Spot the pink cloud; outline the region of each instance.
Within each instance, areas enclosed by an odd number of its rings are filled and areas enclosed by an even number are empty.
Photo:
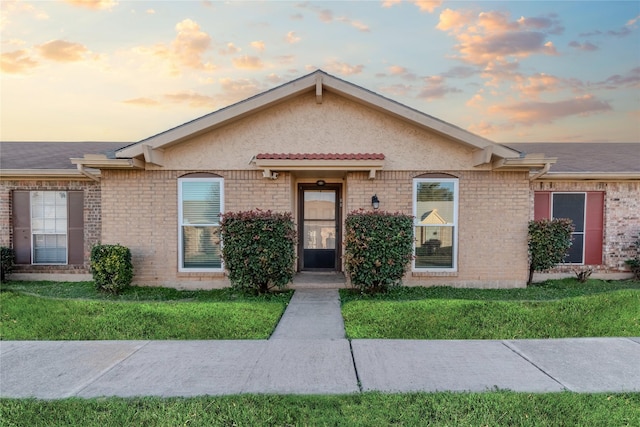
[[[59,62],[74,62],[83,60],[86,54],[91,53],[84,45],[61,40],[52,40],[37,47],[40,54],[47,59]]]
[[[233,64],[236,68],[243,69],[249,69],[256,70],[264,68],[264,64],[260,58],[253,56],[244,55],[240,57],[232,59]]]
[[[0,55],[0,72],[11,74],[24,74],[35,68],[38,64],[38,62],[31,58],[27,50],[15,50],[15,51],[4,53]]]
[[[352,75],[359,74],[364,70],[364,65],[352,65],[336,61],[330,61],[326,66],[327,71],[338,74],[345,75]]]
[[[119,3],[114,0],[63,0],[67,3],[72,5],[86,8],[94,10],[110,10]]]
[[[577,115],[587,115],[612,110],[612,107],[605,101],[597,100],[592,94],[579,97],[555,102],[542,102],[534,101],[524,102],[503,106],[495,106],[488,109],[489,114],[501,114],[506,115],[511,122],[515,122],[527,125],[531,125],[541,123],[550,123],[554,121],[565,117]]]

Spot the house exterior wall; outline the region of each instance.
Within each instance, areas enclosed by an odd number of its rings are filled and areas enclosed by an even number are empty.
[[[551,270],[551,273],[564,273],[573,274],[573,269],[586,268],[591,268],[600,273],[616,273],[628,270],[624,261],[635,256],[635,250],[631,247],[640,234],[640,181],[536,181],[531,184],[530,199],[530,219],[533,219],[534,211],[534,192],[539,191],[564,192],[578,192],[597,191],[604,192],[603,261],[601,265],[575,266],[571,265],[559,266]]]
[[[21,180],[0,180],[0,246],[13,247],[13,226],[12,213],[13,207],[12,192],[17,190],[26,191],[83,191],[84,197],[84,261],[83,265],[32,265],[20,264],[14,266],[13,277],[25,277],[34,278],[33,274],[44,273],[49,274],[65,274],[86,275],[90,274],[90,254],[92,246],[100,242],[101,236],[101,188],[99,183],[87,180],[47,180],[25,179]]]

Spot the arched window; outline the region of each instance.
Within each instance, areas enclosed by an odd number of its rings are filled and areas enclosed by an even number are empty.
[[[179,271],[188,272],[214,272],[223,271],[221,251],[220,226],[220,216],[224,210],[224,180],[216,175],[210,174],[190,174],[178,179],[179,245]]]

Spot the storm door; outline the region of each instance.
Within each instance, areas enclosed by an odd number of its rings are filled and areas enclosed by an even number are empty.
[[[316,184],[300,184],[299,189],[299,270],[335,271],[340,269],[339,261],[341,240],[340,231],[341,184],[327,184],[320,186]]]

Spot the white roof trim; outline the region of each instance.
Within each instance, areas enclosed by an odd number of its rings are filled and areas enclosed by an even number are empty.
[[[14,178],[27,179],[44,179],[48,178],[57,179],[64,178],[78,180],[78,179],[82,180],[89,179],[77,169],[2,169],[0,172],[0,179],[10,179]],[[100,170],[92,171],[92,175],[100,176]]]
[[[317,101],[322,101],[322,89],[337,93],[347,98],[415,125],[433,131],[472,148],[484,150],[491,145],[493,155],[498,158],[515,158],[521,156],[518,151],[496,143],[379,95],[363,88],[329,75],[320,69],[310,74],[250,98],[144,140],[116,152],[116,158],[131,158],[144,156],[144,145],[148,146],[147,150],[161,149],[225,125],[309,91],[314,91]]]

